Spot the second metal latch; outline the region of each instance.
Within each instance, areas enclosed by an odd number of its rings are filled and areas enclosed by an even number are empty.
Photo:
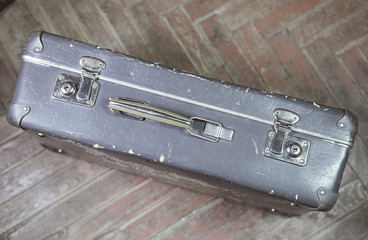
[[[306,164],[309,150],[310,146],[310,142],[304,139],[290,135],[292,131],[292,126],[298,122],[300,118],[296,113],[283,109],[276,109],[273,113],[275,120],[274,131],[269,131],[267,135],[264,153],[265,156],[301,166],[303,166]]]
[[[80,64],[82,69],[80,76],[77,76],[65,74],[58,74],[52,97],[57,100],[68,102],[88,107],[92,107],[95,102],[99,88],[99,84],[97,83],[98,75],[100,74],[101,70],[105,68],[105,63],[101,60],[93,57],[85,56],[80,59]]]

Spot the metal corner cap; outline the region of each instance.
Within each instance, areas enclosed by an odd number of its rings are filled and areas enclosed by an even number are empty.
[[[42,34],[45,32],[41,31],[33,31],[35,32],[31,32],[29,36],[25,45],[25,49],[24,53],[27,52],[32,52],[37,54],[42,52],[44,48],[44,46],[42,40]]]
[[[7,121],[12,125],[17,127],[21,127],[21,122],[22,120],[26,115],[30,113],[30,106],[26,104],[18,104],[10,102],[7,113]]]
[[[315,210],[323,211],[327,211],[331,210],[334,206],[337,200],[338,193],[333,192],[330,190],[324,187],[322,187],[318,189],[317,195],[320,202],[320,203],[317,209]]]
[[[349,131],[353,133],[354,134],[356,134],[358,126],[358,122],[357,118],[353,113],[348,110],[342,109],[342,110],[344,113],[343,117],[337,122],[337,126],[340,130],[345,131]]]

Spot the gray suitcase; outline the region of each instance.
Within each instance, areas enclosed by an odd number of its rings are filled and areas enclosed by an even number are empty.
[[[85,43],[43,32],[35,32],[30,35],[22,56],[23,61],[14,95],[8,109],[8,122],[39,135],[39,139],[45,147],[74,156],[83,157],[124,170],[204,192],[218,195],[288,214],[298,214],[312,210],[328,211],[334,206],[342,176],[357,129],[357,120],[350,112],[264,91],[247,88],[172,69]]]

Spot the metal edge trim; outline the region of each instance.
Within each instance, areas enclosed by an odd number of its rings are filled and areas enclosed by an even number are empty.
[[[99,76],[99,80],[103,80],[109,82],[121,85],[135,89],[147,92],[172,99],[188,103],[194,105],[210,109],[228,114],[247,119],[267,124],[273,126],[275,122],[269,121],[256,117],[246,114],[238,112],[215,106],[205,103],[182,97],[160,91],[140,86],[136,84],[131,83],[103,76]],[[48,67],[50,66],[77,73],[81,74],[81,69],[75,68],[52,62],[27,55],[23,55],[21,60],[28,62]],[[297,128],[293,127],[292,129],[293,131],[323,139],[323,140],[327,141],[347,147],[351,147],[354,145],[350,142],[344,141],[322,134],[320,134]]]

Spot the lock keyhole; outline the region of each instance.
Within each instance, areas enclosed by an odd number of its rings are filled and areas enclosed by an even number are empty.
[[[62,84],[61,83],[60,89],[60,93],[64,95],[70,95],[74,93],[76,88],[75,89],[75,84],[71,82],[66,82]]]
[[[299,143],[293,142],[291,142],[286,145],[286,150],[289,156],[294,158],[300,156],[302,152],[302,148]]]

